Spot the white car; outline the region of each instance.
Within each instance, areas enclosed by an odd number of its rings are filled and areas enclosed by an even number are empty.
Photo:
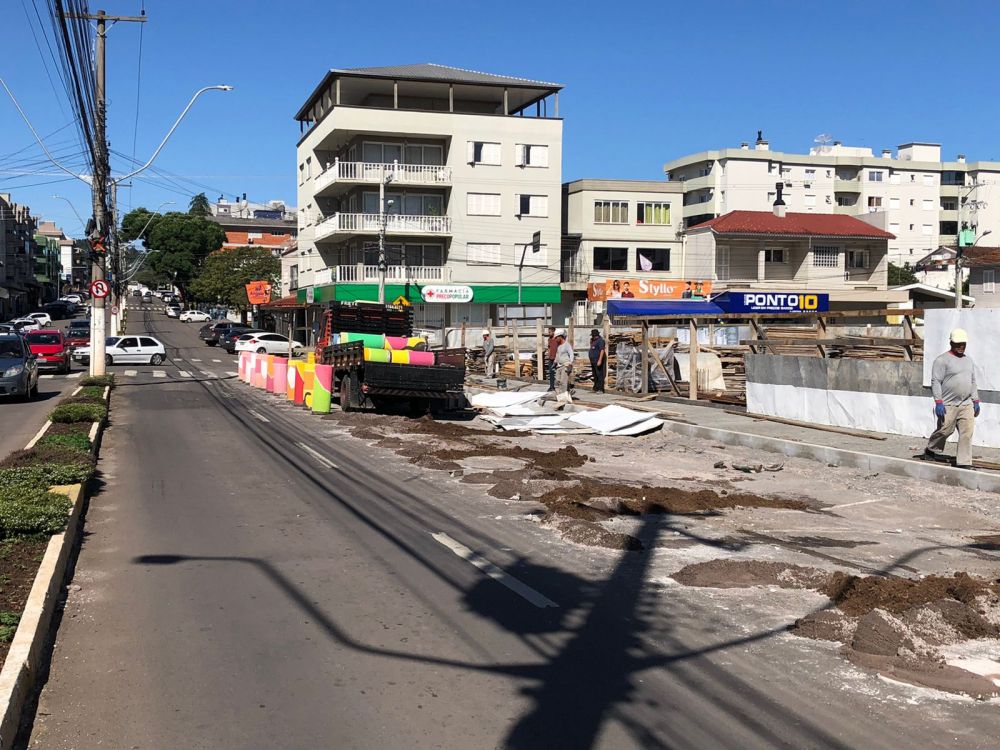
[[[207,322],[212,320],[211,316],[207,313],[197,310],[187,310],[181,313],[178,319],[182,322]]]
[[[246,351],[278,355],[286,355],[289,350],[289,341],[287,337],[276,333],[256,332],[242,335],[235,343],[235,352]],[[291,345],[292,355],[297,356],[302,353],[304,346],[301,342],[292,340]]]
[[[136,363],[156,365],[162,364],[166,357],[165,345],[152,337],[144,336],[107,337],[105,344],[105,360],[107,365],[130,363]],[[90,360],[91,346],[87,345],[74,350],[72,358],[87,364]]]
[[[35,312],[29,314],[27,317],[35,319],[42,327],[46,327],[51,326],[52,322],[51,316],[47,313],[43,312]]]
[[[165,313],[168,318],[179,318],[181,312],[179,307],[173,306],[166,306]]]
[[[39,321],[32,317],[23,317],[9,321],[7,324],[20,331],[30,331],[42,329],[42,326]]]

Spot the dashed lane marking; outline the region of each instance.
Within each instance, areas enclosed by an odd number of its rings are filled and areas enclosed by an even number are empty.
[[[191,358],[190,361],[194,363],[199,363],[203,361],[201,359]]]
[[[500,568],[455,540],[443,532],[430,534],[438,542],[491,578],[508,588],[538,608],[559,607],[556,603],[507,573]]]
[[[302,450],[307,453],[320,463],[330,469],[339,470],[338,466],[321,454],[304,443],[299,442],[295,444]]]
[[[255,418],[262,422],[269,423],[270,421],[268,418],[257,412],[255,410],[249,409],[248,412]]]
[[[155,370],[153,373],[154,378],[166,378],[167,376],[166,372],[165,371]]]
[[[226,371],[225,375],[228,377],[236,377],[239,373],[235,371]]]
[[[50,379],[54,378],[54,374],[42,374],[38,376],[41,379]]]
[[[220,363],[223,361],[219,359],[212,359],[211,361],[214,363]]]
[[[82,370],[78,372],[72,373],[67,375],[66,377],[70,379],[73,379],[80,378],[83,374]]]
[[[127,377],[134,377],[138,374],[136,370],[125,370],[123,374]]]
[[[192,377],[191,373],[189,371],[183,370],[179,370],[179,375],[184,378],[188,378]]]

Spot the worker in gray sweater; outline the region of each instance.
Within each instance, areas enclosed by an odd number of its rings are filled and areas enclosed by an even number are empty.
[[[931,383],[937,421],[937,428],[930,437],[925,452],[925,457],[936,460],[945,460],[942,454],[947,439],[958,429],[959,437],[955,466],[959,468],[972,469],[971,449],[975,418],[980,415],[980,402],[975,377],[973,360],[965,354],[968,338],[965,330],[957,328],[950,333],[950,350],[936,358],[933,364]]]

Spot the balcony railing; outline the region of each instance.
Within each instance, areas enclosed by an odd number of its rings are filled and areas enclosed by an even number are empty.
[[[376,234],[381,233],[384,224],[386,234],[412,234],[447,235],[451,234],[451,218],[447,216],[435,216],[396,214],[336,213],[317,224],[314,235],[316,240],[335,235]]]
[[[448,280],[445,266],[391,266],[386,267],[386,281],[391,282],[439,282]],[[336,282],[341,283],[352,283],[375,282],[379,279],[378,265],[353,264],[336,266]]]
[[[315,191],[318,192],[334,184],[380,184],[390,177],[393,185],[450,186],[452,179],[451,167],[439,165],[403,164],[397,162],[389,163],[343,162],[336,160],[316,178]]]

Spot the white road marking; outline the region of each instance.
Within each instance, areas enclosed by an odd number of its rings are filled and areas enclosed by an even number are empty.
[[[189,360],[194,363],[199,363],[203,361],[201,359],[197,359],[193,358]]]
[[[72,373],[65,376],[69,379],[73,379],[80,378],[83,374],[82,370],[79,372]]]
[[[323,455],[303,443],[299,442],[296,445],[311,456],[320,463],[331,469],[339,470],[339,467],[337,466]]]
[[[167,377],[167,375],[165,371],[155,370],[157,371],[153,371],[153,374],[154,378],[163,378]]]
[[[219,359],[212,359],[211,361],[214,363],[220,363],[223,361]]]
[[[271,422],[268,418],[257,412],[255,410],[249,409],[248,412],[254,417],[260,421],[267,423]]]
[[[876,498],[872,499],[850,503],[834,506],[836,509],[840,509],[845,508],[867,504],[886,501],[891,498]]]
[[[236,377],[239,373],[235,371],[228,371],[224,374],[228,377]]]
[[[184,378],[188,378],[192,376],[190,372],[185,370],[179,370],[179,375]]]
[[[497,581],[519,595],[538,608],[559,607],[556,603],[505,572],[500,568],[442,532],[431,534],[435,540],[452,551],[456,555],[465,560],[491,578]]]
[[[50,379],[54,378],[54,374],[42,374],[38,376],[41,379]]]
[[[138,374],[136,370],[125,370],[123,374],[127,377],[134,377]]]

